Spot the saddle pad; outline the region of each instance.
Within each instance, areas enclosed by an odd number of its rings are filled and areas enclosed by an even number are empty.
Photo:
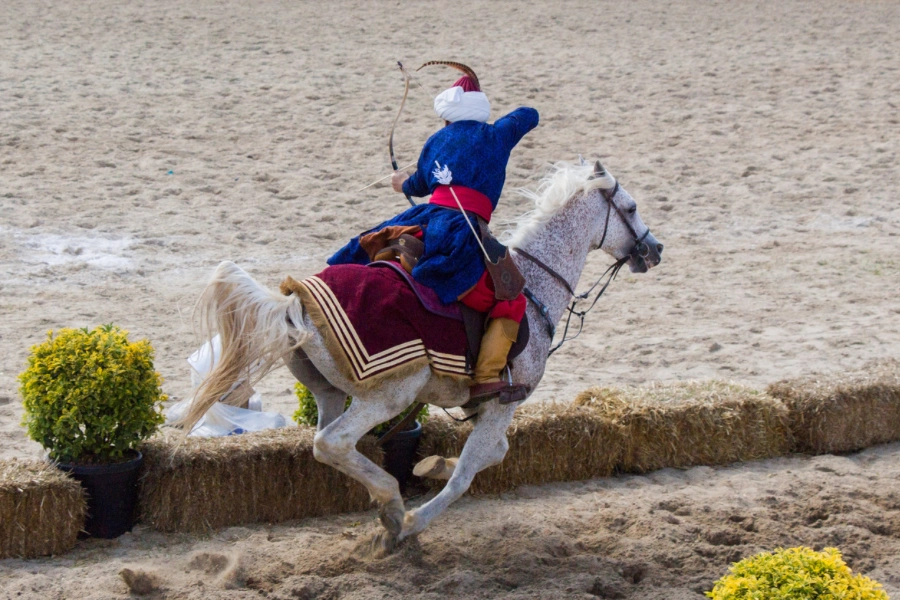
[[[367,268],[389,268],[394,270],[406,283],[415,293],[424,308],[430,312],[439,316],[443,316],[463,321],[462,303],[458,302],[447,304],[442,303],[435,291],[419,283],[401,266],[399,262],[391,261],[374,261],[367,264]]]
[[[466,369],[466,336],[463,322],[453,317],[435,314],[426,309],[415,292],[398,272],[390,268],[375,268],[354,264],[329,266],[320,273],[301,281],[288,277],[281,284],[281,293],[298,295],[308,313],[325,340],[327,348],[345,376],[359,384],[374,384],[385,378],[399,377],[427,363],[438,374],[468,381],[469,375]]]

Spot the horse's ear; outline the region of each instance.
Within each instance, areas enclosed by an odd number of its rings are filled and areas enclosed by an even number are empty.
[[[596,160],[594,166],[594,170],[592,174],[589,178],[590,180],[604,177],[608,174],[605,169],[599,161],[600,160]]]

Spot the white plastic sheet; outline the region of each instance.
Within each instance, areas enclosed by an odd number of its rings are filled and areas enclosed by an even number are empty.
[[[217,402],[207,412],[195,426],[189,435],[203,437],[217,437],[284,427],[288,424],[285,417],[278,413],[262,412],[262,400],[259,393],[254,393],[249,400],[249,410]],[[191,355],[187,360],[191,368],[191,376],[192,386],[196,389],[213,369],[221,352],[221,342],[218,335],[212,341],[205,344]],[[166,423],[171,424],[180,418],[188,409],[192,399],[187,399],[174,404],[165,411]]]
[[[189,435],[201,437],[217,437],[283,427],[287,425],[285,417],[278,413],[263,412],[258,410],[249,410],[216,402],[207,412],[195,426]],[[190,399],[180,401],[166,411],[167,422],[173,422],[182,416],[190,406]]]

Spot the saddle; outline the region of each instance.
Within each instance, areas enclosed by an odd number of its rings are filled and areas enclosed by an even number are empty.
[[[415,235],[422,230],[417,226],[388,226],[376,232],[361,236],[359,241],[360,245],[367,254],[372,262],[397,260],[408,273],[412,272],[424,252],[424,243]]]
[[[437,309],[441,304],[435,302],[434,293],[417,282],[410,275],[424,252],[424,243],[415,236],[422,230],[417,226],[388,226],[378,231],[360,236],[360,245],[370,257],[372,266],[382,265],[393,266],[413,289],[424,307],[431,312],[448,316],[445,307]],[[496,300],[512,300],[522,293],[526,282],[524,277],[518,269],[508,249],[493,236],[485,220],[477,216],[481,242],[486,254],[485,266],[493,281]],[[466,352],[466,369],[473,370],[479,354],[488,315],[470,308],[460,302],[456,302],[464,323],[467,341]],[[524,350],[531,335],[527,315],[520,324],[516,341],[512,346],[507,356],[507,361],[512,360]],[[508,401],[514,401],[519,398],[512,395]],[[394,267],[398,262],[402,269]]]
[[[421,233],[421,228],[417,226],[387,226],[378,231],[360,236],[359,243],[372,262],[397,260],[407,272],[411,273],[424,252],[424,243],[415,235]],[[485,266],[494,283],[496,300],[512,300],[522,293],[526,282],[524,277],[518,269],[507,247],[500,243],[492,234],[486,221],[481,216],[476,216],[479,227],[481,243],[486,253]]]

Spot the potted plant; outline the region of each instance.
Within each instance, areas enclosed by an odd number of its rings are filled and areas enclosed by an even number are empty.
[[[86,328],[50,331],[44,343],[32,347],[27,368],[18,376],[25,412],[23,423],[30,437],[47,449],[49,459],[80,482],[88,494],[88,514],[84,530],[90,535],[107,539],[117,537],[132,528],[137,494],[137,476],[143,457],[137,449],[141,442],[151,436],[165,420],[160,407],[166,397],[160,390],[161,377],[153,368],[153,349],[147,340],[130,343],[126,332],[111,324],[98,327],[91,331]]]
[[[397,432],[392,438],[383,444],[384,458],[383,468],[398,480],[401,492],[405,492],[407,482],[411,474],[416,452],[422,432],[422,425],[428,418],[428,405],[423,405],[415,419],[410,424],[406,430]],[[317,427],[318,415],[316,402],[311,392],[302,383],[295,383],[295,391],[299,404],[298,410],[293,414],[293,420],[299,424]],[[379,438],[383,436],[407,416],[414,405],[409,407],[392,419],[373,428],[369,433]],[[352,400],[352,397],[348,396],[345,403],[345,411]]]

